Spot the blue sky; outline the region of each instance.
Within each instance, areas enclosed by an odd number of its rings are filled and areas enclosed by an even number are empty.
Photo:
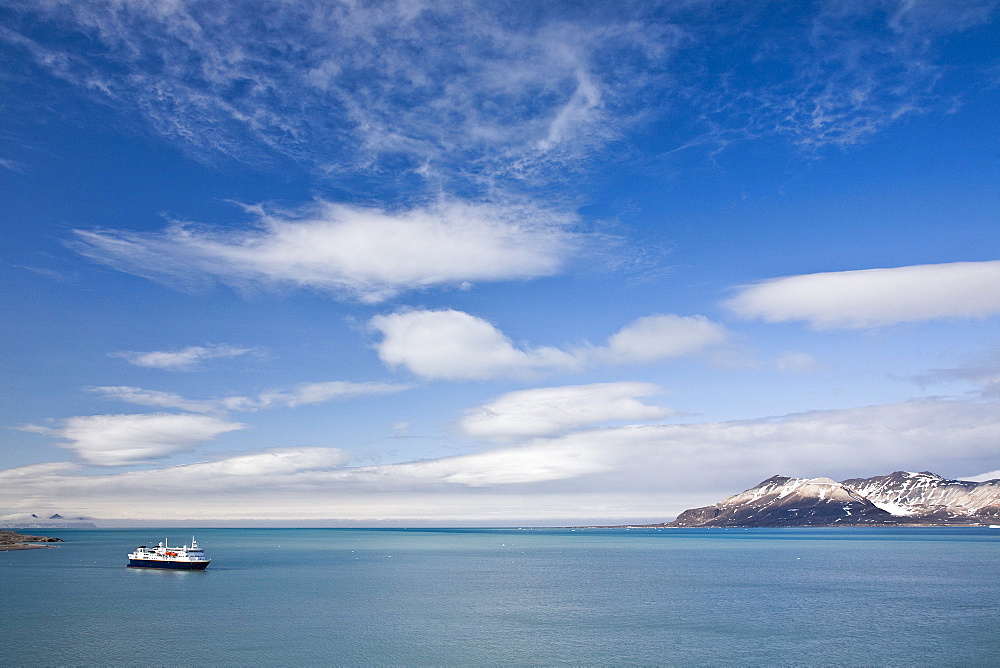
[[[0,10],[3,278],[0,514],[55,513],[112,519],[275,520],[502,524],[660,521],[746,488],[771,475],[860,477],[903,469],[982,479],[1000,476],[1000,269],[997,2],[978,1],[529,3],[146,2],[10,0]]]

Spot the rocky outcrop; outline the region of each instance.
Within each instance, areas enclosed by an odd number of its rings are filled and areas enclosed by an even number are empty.
[[[64,542],[58,538],[26,535],[10,531],[0,531],[0,551],[16,550],[23,549],[34,549],[47,546],[37,545],[37,543],[45,543]]]
[[[828,478],[803,479],[775,476],[741,493],[729,497],[715,505],[687,510],[680,514],[675,521],[660,526],[683,527],[772,527],[934,525],[984,525],[995,523],[1000,516],[1000,479],[981,483],[947,480],[932,473],[896,472],[887,476],[837,482]]]

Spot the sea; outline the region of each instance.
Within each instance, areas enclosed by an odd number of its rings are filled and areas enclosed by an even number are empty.
[[[1000,529],[980,528],[642,529],[335,529],[185,528],[33,530],[66,541],[51,549],[0,552],[0,666],[1000,666]],[[203,573],[126,568],[127,553],[139,545],[188,543],[193,534],[213,562]]]

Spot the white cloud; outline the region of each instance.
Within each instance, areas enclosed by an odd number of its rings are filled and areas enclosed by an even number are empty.
[[[276,478],[307,472],[323,471],[342,467],[350,461],[350,454],[340,449],[320,447],[283,447],[228,457],[216,461],[202,462],[175,469],[185,481],[196,477],[207,484],[221,476],[249,478],[271,478],[273,487]]]
[[[138,405],[162,408],[173,408],[196,413],[209,413],[220,412],[223,408],[222,403],[215,401],[209,401],[189,400],[178,394],[127,386],[101,386],[85,388],[89,391],[111,398]]]
[[[703,316],[653,315],[637,319],[609,338],[605,348],[596,350],[596,354],[613,363],[625,363],[644,362],[690,355],[711,346],[723,343],[728,335],[724,327],[712,322]]]
[[[491,439],[504,439],[551,435],[588,425],[624,420],[653,420],[665,417],[673,413],[670,409],[643,404],[638,398],[662,393],[662,389],[652,383],[616,382],[571,386],[540,388],[507,393],[475,409],[470,409],[458,424],[461,431],[470,436]]]
[[[955,479],[974,482],[982,482],[1000,479],[1000,470],[996,470],[972,476],[960,476]]]
[[[219,413],[229,411],[254,411],[277,407],[295,407],[303,405],[346,399],[367,395],[392,393],[409,389],[407,385],[374,382],[356,383],[344,381],[323,382],[302,384],[288,390],[273,390],[261,393],[255,397],[235,396],[205,400],[189,400],[177,394],[126,386],[112,386],[92,387],[87,390],[134,404],[166,408],[174,408],[197,413]]]
[[[1000,313],[1000,261],[987,261],[908,266],[893,268],[821,273],[783,277],[740,288],[737,295],[725,302],[725,306],[743,318],[758,318],[770,322],[806,321],[815,329],[851,329],[884,326],[900,323],[945,318],[983,318]]]
[[[384,336],[377,347],[379,356],[389,366],[404,366],[413,373],[428,378],[461,379],[484,379],[502,376],[517,376],[539,371],[577,368],[580,363],[574,356],[553,347],[542,347],[523,350],[515,347],[508,337],[487,321],[457,310],[428,311],[430,310],[402,312],[372,317],[370,325]]]
[[[76,416],[64,419],[59,428],[29,427],[25,428],[56,436],[64,440],[63,447],[74,451],[83,462],[101,466],[121,466],[139,463],[192,449],[226,432],[242,429],[245,425],[203,415],[158,414]]]
[[[606,347],[580,347],[567,350],[549,346],[533,347],[517,347],[503,332],[487,321],[464,312],[453,310],[415,310],[375,316],[369,325],[384,336],[376,346],[381,360],[389,366],[401,366],[418,375],[429,378],[480,380],[499,377],[522,376],[545,372],[578,370],[597,362],[616,364],[647,362],[693,354],[725,341],[727,334],[724,328],[701,316],[654,315],[638,319],[610,337]]]
[[[474,454],[386,466],[368,467],[345,473],[345,480],[364,481],[373,476],[385,478],[398,485],[411,485],[415,483],[433,488],[437,486],[490,487],[533,484],[573,479],[607,470],[611,461],[601,449],[580,449],[574,443],[541,442],[532,447],[513,447],[491,450]]]
[[[393,393],[408,389],[407,385],[374,382],[356,383],[341,381],[323,382],[302,384],[289,391],[278,391],[266,392],[259,395],[255,402],[251,400],[249,405],[257,409],[279,406],[293,407],[367,395]]]
[[[49,475],[79,469],[78,465],[68,462],[48,462],[46,463],[36,464],[0,471],[0,482],[4,482],[12,485],[42,478]],[[44,431],[44,429],[36,427],[26,427],[26,431]]]
[[[151,351],[147,352],[125,351],[112,353],[112,356],[126,359],[131,364],[136,366],[174,371],[185,371],[194,369],[202,361],[211,359],[235,357],[255,351],[250,348],[242,348],[225,345],[209,345],[207,346],[192,346],[174,351]]]
[[[573,217],[523,204],[468,203],[453,200],[393,211],[324,202],[293,215],[269,214],[257,209],[258,221],[254,230],[234,232],[177,224],[159,233],[138,233],[118,230],[76,231],[79,252],[127,272],[189,288],[213,279],[237,287],[307,287],[366,302],[379,302],[402,291],[483,281],[521,280],[554,274],[583,245],[583,237],[569,230]],[[173,354],[148,353],[139,360],[149,366],[183,362],[185,354],[197,356],[197,348]]]

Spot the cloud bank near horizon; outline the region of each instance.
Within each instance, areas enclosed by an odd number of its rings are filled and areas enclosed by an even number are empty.
[[[465,455],[373,466],[347,467],[351,455],[338,448],[281,448],[189,465],[102,475],[78,475],[78,466],[68,463],[41,464],[0,472],[0,507],[27,510],[26,498],[37,508],[67,509],[104,518],[207,519],[315,519],[400,520],[420,517],[438,521],[484,519],[517,521],[553,516],[548,504],[553,495],[580,499],[577,510],[560,509],[566,519],[615,516],[627,521],[636,517],[668,518],[687,507],[715,501],[777,473],[804,477],[829,476],[839,479],[888,472],[898,460],[900,448],[919,469],[936,470],[944,462],[971,467],[994,461],[991,444],[1000,439],[1000,404],[995,400],[919,400],[849,409],[814,411],[771,418],[725,422],[585,428],[590,417],[572,417],[557,428],[571,431],[550,437],[528,437],[519,443]],[[513,417],[523,396],[516,393],[483,406],[512,405],[503,416]],[[199,508],[172,499],[182,490],[199,492]],[[504,431],[503,419],[486,428],[496,434]],[[566,482],[587,480],[586,492]],[[144,489],[142,499],[134,499],[131,490]],[[632,388],[640,394],[652,388]]]

